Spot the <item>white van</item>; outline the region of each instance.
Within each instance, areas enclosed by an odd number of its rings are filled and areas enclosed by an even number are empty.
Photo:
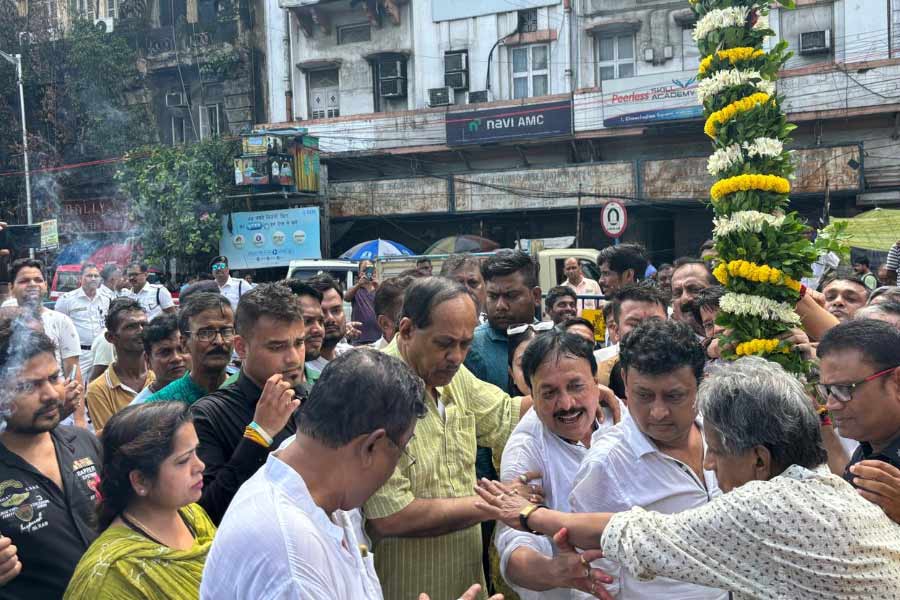
[[[288,269],[287,278],[293,278],[305,280],[321,273],[326,273],[343,285],[345,291],[351,288],[354,284],[358,270],[358,262],[341,259],[304,259],[291,261]]]

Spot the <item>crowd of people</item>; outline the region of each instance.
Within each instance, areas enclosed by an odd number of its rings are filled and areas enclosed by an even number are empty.
[[[379,282],[373,263],[361,261],[355,285],[346,290],[328,274],[255,285],[231,276],[225,256],[210,263],[211,278],[183,288],[177,306],[166,288],[148,282],[146,265],[119,267],[84,264],[80,286],[47,309],[43,264],[30,258],[12,264],[12,301],[0,311],[0,389],[5,427],[0,435],[0,599],[371,599],[582,598],[898,598],[900,586],[900,288],[881,284],[862,261],[850,272],[810,285],[795,308],[803,324],[783,338],[816,365],[807,383],[757,356],[724,361],[717,316],[724,291],[711,271],[712,254],[653,267],[638,244],[619,244],[599,252],[600,281],[589,280],[577,258],[566,259],[561,285],[541,291],[536,260],[519,250],[449,257],[434,275],[431,262]],[[605,314],[605,333],[581,313],[597,307]],[[897,262],[883,275],[896,277]]]

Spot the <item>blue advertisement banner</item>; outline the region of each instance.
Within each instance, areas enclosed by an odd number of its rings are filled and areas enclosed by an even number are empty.
[[[220,253],[228,258],[230,269],[246,269],[288,266],[293,259],[321,259],[320,236],[320,215],[318,206],[288,209],[252,212],[234,213],[222,217],[222,234],[220,240]]]

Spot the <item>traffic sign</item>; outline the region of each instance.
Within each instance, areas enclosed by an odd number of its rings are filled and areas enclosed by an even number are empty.
[[[619,201],[612,200],[608,202],[603,206],[601,218],[601,225],[604,232],[607,236],[614,238],[620,237],[624,232],[627,226],[627,214],[625,206]]]

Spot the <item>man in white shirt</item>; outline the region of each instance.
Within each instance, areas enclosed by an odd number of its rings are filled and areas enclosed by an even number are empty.
[[[577,257],[568,257],[564,263],[564,272],[566,276],[566,280],[565,285],[575,290],[576,294],[583,295],[601,295],[601,289],[598,282],[584,276]],[[578,300],[577,313],[580,317],[583,308],[594,309],[597,305],[597,301],[593,299]]]
[[[121,295],[121,290],[124,286],[124,282],[122,269],[116,264],[111,263],[104,266],[100,272],[102,282],[99,288],[98,293],[107,297],[111,301]]]
[[[522,358],[523,374],[533,393],[534,409],[524,416],[508,440],[503,453],[500,478],[505,481],[517,480],[530,472],[543,474],[541,479],[545,504],[555,510],[570,512],[569,498],[575,474],[588,449],[614,425],[611,415],[600,415],[599,391],[594,382],[596,371],[591,342],[574,333],[553,330],[537,336],[528,346]],[[572,588],[589,594],[593,580],[576,554],[558,550],[549,538],[515,530],[501,524],[494,539],[499,555],[501,574],[522,600],[569,600],[573,595]],[[599,558],[601,553],[585,553],[585,560]]]
[[[74,324],[68,316],[44,307],[42,302],[47,292],[47,284],[43,274],[43,263],[35,259],[24,258],[14,261],[10,268],[10,275],[13,282],[11,291],[19,306],[33,313],[40,318],[45,334],[54,342],[56,358],[62,369],[64,376],[68,378],[74,371],[74,378],[82,382],[80,367],[81,346],[78,334]],[[84,403],[80,401],[76,404],[72,422],[84,428],[87,424],[85,418]]]
[[[242,279],[238,279],[231,277],[228,264],[228,260],[226,256],[222,255],[214,258],[211,263],[211,269],[213,277],[219,288],[219,293],[227,298],[232,306],[232,311],[236,310],[241,296],[253,289],[254,285]]]
[[[304,598],[310,600],[383,600],[383,595],[375,569],[373,556],[359,527],[358,508],[398,469],[409,469],[415,461],[405,448],[413,436],[417,419],[425,414],[423,382],[402,361],[366,347],[336,358],[332,367],[325,370],[297,418],[297,436],[268,457],[264,466],[240,488],[225,514],[207,558],[201,584],[200,597],[207,600]],[[474,600],[477,588],[462,596],[467,600]]]
[[[98,289],[101,284],[101,278],[100,271],[94,263],[86,263],[82,266],[81,275],[81,287],[64,294],[57,302],[54,309],[59,312],[68,316],[74,324],[80,341],[81,354],[80,361],[80,368],[83,375],[89,374],[92,366],[92,359],[91,346],[96,337],[104,328],[105,319],[111,299],[107,294],[101,294]]]
[[[494,482],[479,488],[483,511],[510,526],[552,534],[565,526],[572,544],[585,549],[601,548],[606,557],[623,565],[631,576],[646,580],[657,576],[731,591],[735,600],[791,599],[846,600],[850,598],[895,599],[900,588],[900,538],[897,527],[881,509],[868,501],[846,481],[828,471],[819,418],[801,383],[776,363],[754,356],[723,363],[699,386],[698,403],[705,420],[705,437],[709,447],[705,465],[714,471],[724,493],[705,505],[675,514],[664,514],[636,507],[621,513],[564,513],[532,506]],[[657,598],[683,598],[673,590]]]
[[[176,312],[176,308],[170,293],[164,286],[157,284],[151,284],[147,282],[148,266],[142,263],[134,262],[127,267],[126,274],[131,287],[123,289],[121,296],[136,299],[145,310],[149,321],[163,312],[170,313]]]
[[[573,512],[613,512],[626,511],[636,506],[649,511],[671,514],[703,506],[720,493],[714,472],[704,469],[706,448],[696,406],[697,389],[704,373],[705,353],[690,328],[685,324],[654,319],[640,324],[620,343],[620,354],[630,419],[626,419],[594,443],[588,451],[575,478],[570,500]],[[622,565],[605,560],[595,564],[614,577],[607,589],[615,598],[641,600],[667,597],[696,600],[727,600],[728,592],[661,578],[645,581],[632,576]]]

